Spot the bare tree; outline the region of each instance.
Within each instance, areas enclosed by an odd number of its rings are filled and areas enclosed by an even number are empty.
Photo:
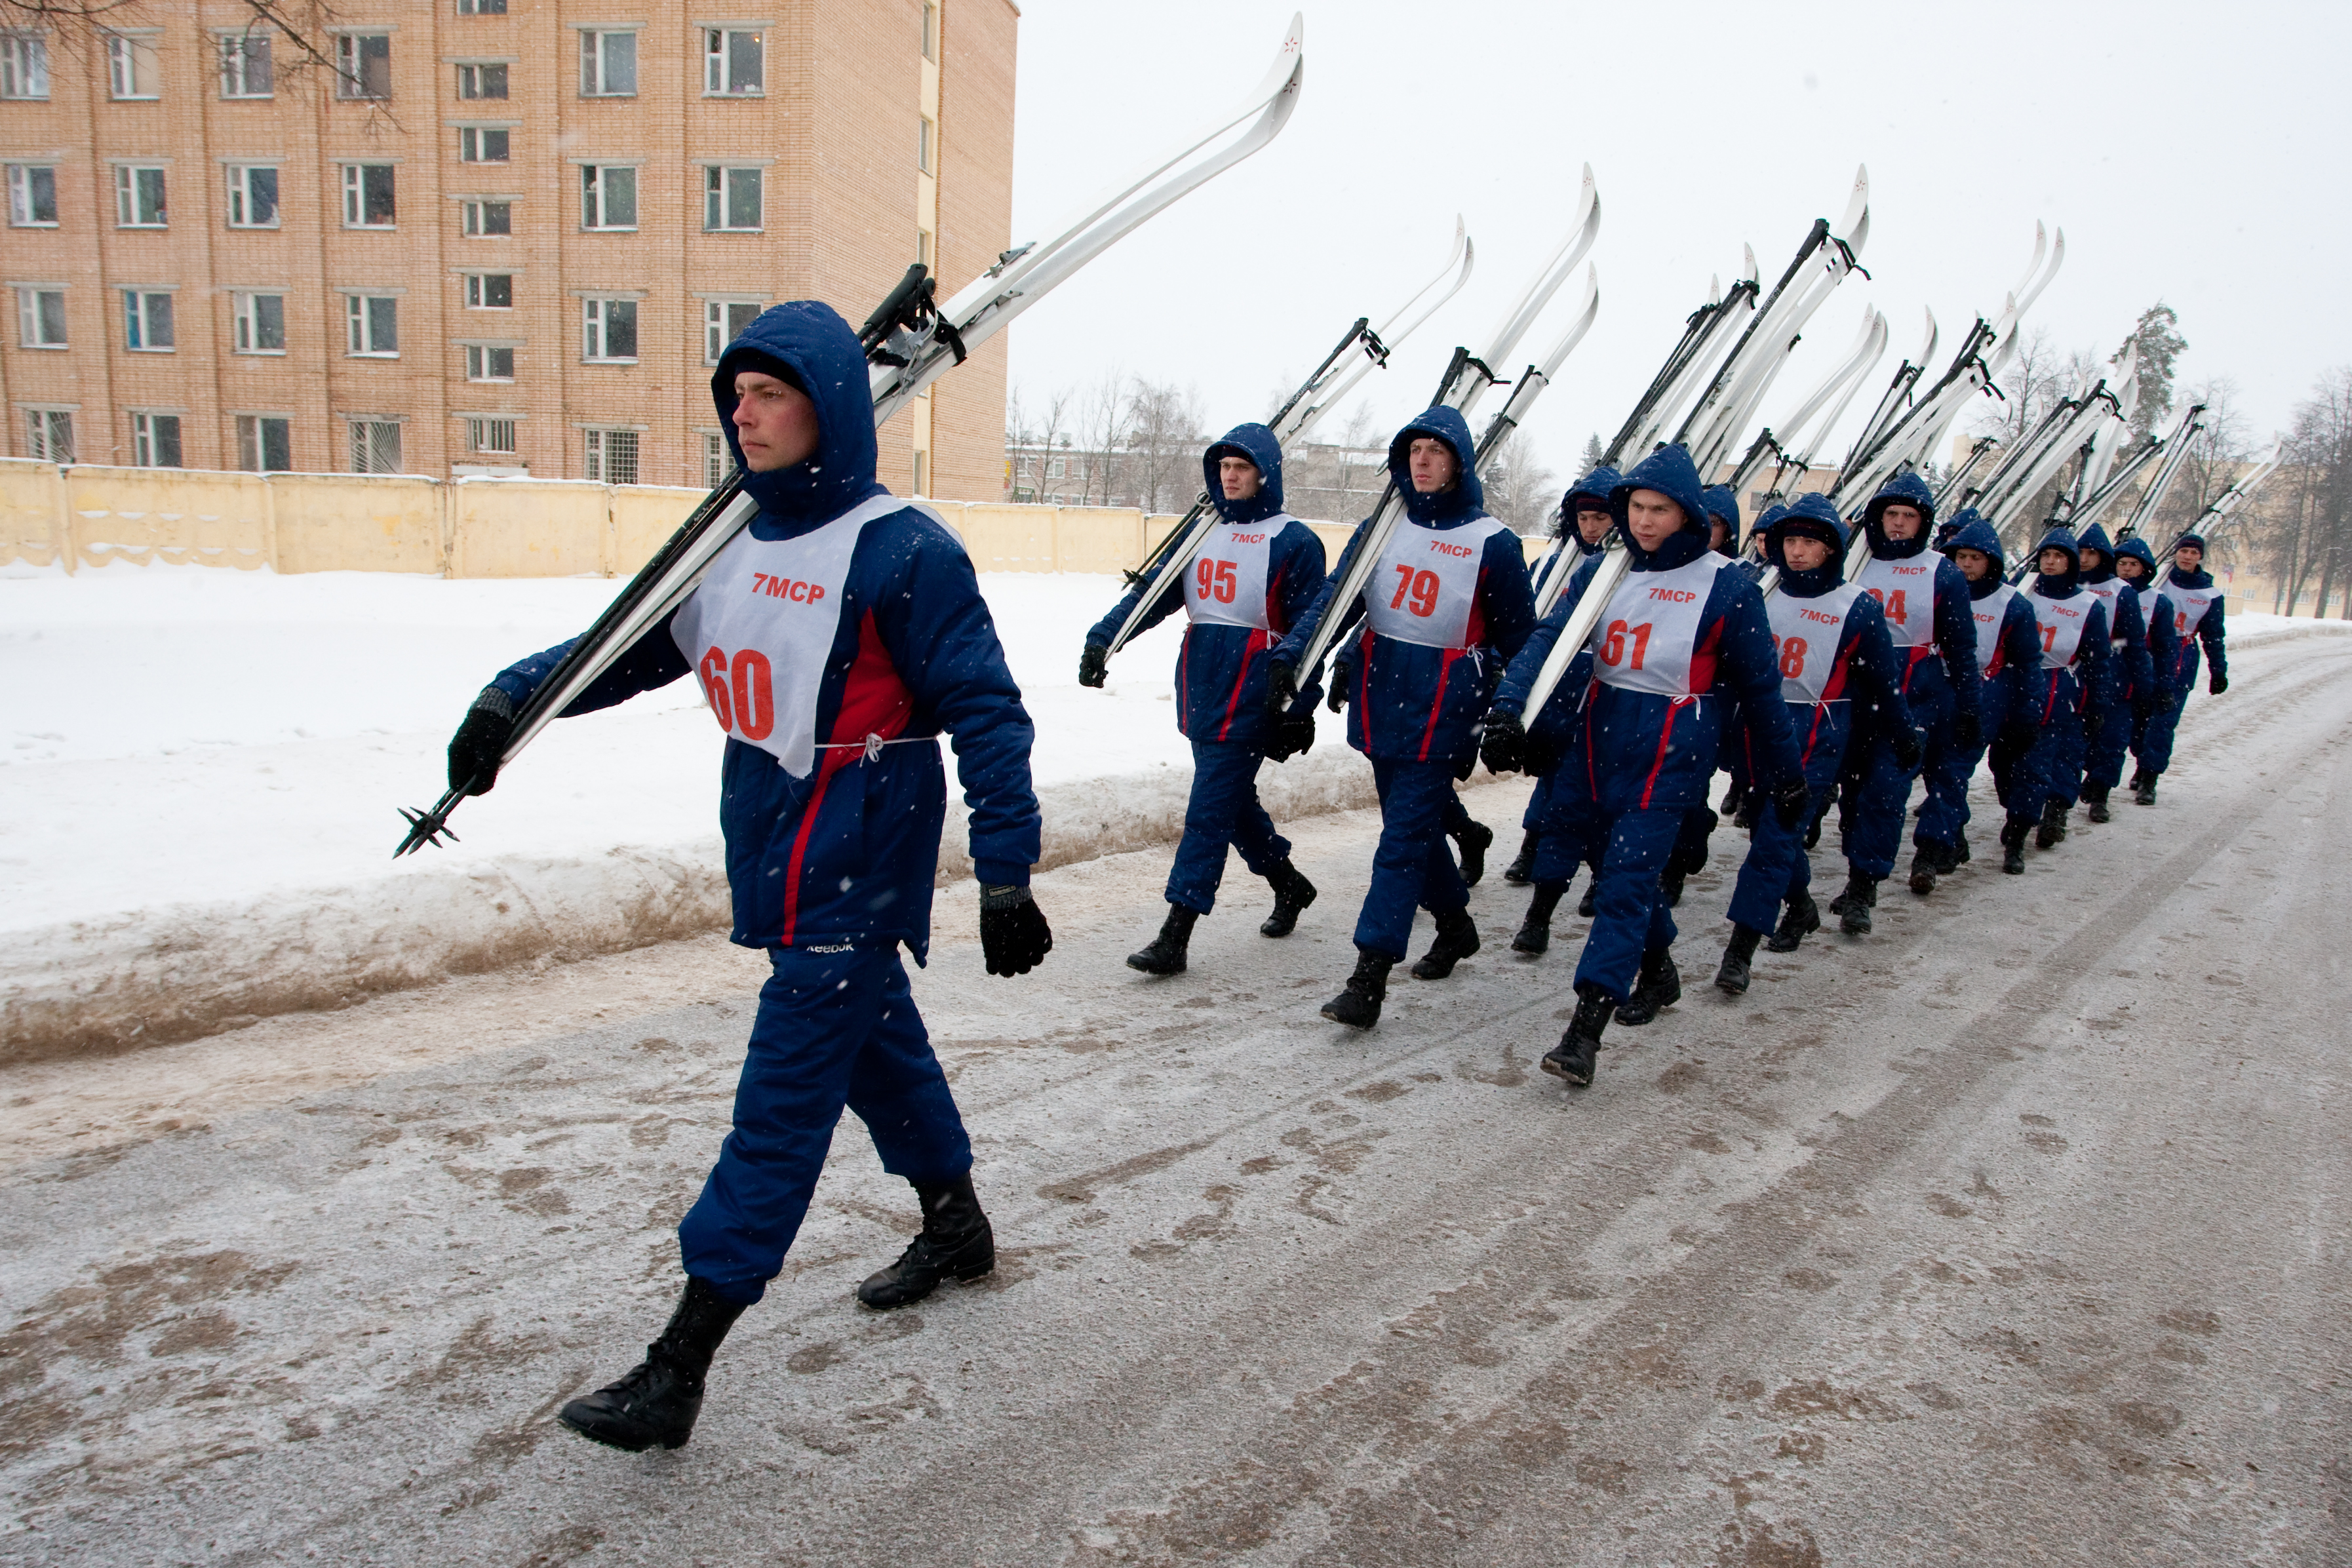
[[[1123,451],[1129,437],[1129,404],[1125,395],[1127,379],[1123,372],[1113,367],[1105,371],[1097,381],[1078,394],[1074,424],[1081,468],[1080,504],[1117,505],[1124,475]]]
[[[1558,475],[1538,459],[1526,430],[1515,427],[1498,442],[1480,473],[1487,511],[1523,535],[1542,528],[1560,499]]]
[[[1128,402],[1128,479],[1136,504],[1148,512],[1172,512],[1189,506],[1201,489],[1201,456],[1208,438],[1202,433],[1206,419],[1196,390],[1138,378],[1131,384]]]

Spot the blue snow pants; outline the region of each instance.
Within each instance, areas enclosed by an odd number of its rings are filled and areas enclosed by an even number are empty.
[[[1383,826],[1375,850],[1372,872],[1353,939],[1358,947],[1402,962],[1406,955],[1416,907],[1427,907],[1434,913],[1448,913],[1466,908],[1469,895],[1445,839],[1444,826],[1450,804],[1460,809],[1454,794],[1453,763],[1374,759],[1372,763]]]
[[[2131,701],[2120,699],[2109,703],[2091,728],[2087,740],[2084,779],[2086,784],[2110,790],[2120,782],[2126,755],[2130,747],[2136,725]]]
[[[736,1096],[733,1124],[699,1196],[678,1226],[683,1268],[734,1302],[756,1303],[777,1273],[804,1216],[845,1104],[864,1121],[886,1171],[917,1183],[950,1183],[972,1167],[972,1149],[914,1002],[897,947],[825,952],[773,947]]]
[[[1545,817],[1549,806],[1554,775],[1549,773],[1537,777],[1522,818],[1523,831],[1542,832]]]
[[[1529,824],[1540,834],[1529,880],[1537,886],[1571,881],[1580,867],[1590,862],[1597,867],[1601,859],[1591,800],[1579,792],[1552,788],[1559,775],[1556,772],[1538,780],[1538,795],[1544,808],[1541,817]]]
[[[1912,785],[1919,773],[1900,766],[1887,740],[1873,734],[1863,766],[1862,780],[1845,844],[1846,857],[1853,868],[1881,880],[1892,874],[1900,846]],[[1915,727],[1922,732],[1924,766],[1952,750],[1953,695],[1942,662],[1932,655],[1912,665],[1906,697]],[[1948,802],[1938,802],[1932,788],[1921,809],[1916,837],[1948,844],[1957,831],[1958,821]]]
[[[1627,810],[1602,824],[1599,869],[1594,881],[1595,914],[1577,969],[1576,984],[1580,990],[1591,984],[1622,1004],[1635,987],[1643,953],[1669,947],[1678,932],[1661,895],[1660,881],[1681,829],[1686,808],[1674,806]]]
[[[1759,813],[1736,882],[1727,917],[1736,924],[1767,934],[1776,928],[1782,902],[1811,888],[1811,864],[1803,842],[1810,822],[1835,795],[1843,763],[1843,747],[1823,747],[1804,756],[1805,775],[1812,804],[1794,825],[1784,824],[1776,806],[1768,801]],[[1802,737],[1811,710],[1809,705],[1790,704],[1790,715]]]
[[[2168,768],[2179,721],[2189,696],[2186,687],[2174,690],[2159,689],[2158,699],[2141,732],[2137,755],[2139,764],[2153,774],[2160,775]]]
[[[1254,783],[1265,755],[1253,745],[1192,742],[1194,771],[1183,830],[1166,884],[1165,900],[1204,916],[1211,912],[1226,863],[1228,845],[1238,850],[1251,872],[1261,876],[1288,857],[1292,845],[1277,832],[1257,796]]]

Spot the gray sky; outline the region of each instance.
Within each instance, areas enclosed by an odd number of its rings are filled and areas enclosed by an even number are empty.
[[[2352,15],[2331,4],[2105,6],[1994,0],[1965,6],[1488,4],[1328,0],[1306,9],[1307,75],[1303,104],[1275,143],[1129,237],[1012,328],[1013,379],[1029,395],[1118,370],[1198,386],[1213,426],[1262,416],[1360,313],[1381,319],[1441,261],[1459,209],[1480,255],[1470,285],[1360,392],[1390,429],[1423,405],[1453,345],[1484,334],[1566,228],[1583,163],[1593,165],[1601,199],[1600,319],[1529,422],[1541,458],[1566,476],[1588,431],[1611,434],[1707,288],[1752,242],[1768,285],[1817,216],[1837,217],[1857,162],[1871,171],[1874,221],[1864,267],[1823,309],[1762,413],[1784,414],[1852,339],[1865,299],[1889,314],[1894,342],[1870,379],[1879,384],[1921,337],[1923,304],[1943,323],[1938,368],[1978,310],[1991,312],[2029,258],[2037,217],[2066,230],[2068,262],[2030,317],[2063,345],[2114,351],[2141,310],[2160,297],[2178,310],[2189,344],[2179,377],[2233,376],[2254,431],[2281,426],[2318,371],[2352,359],[2352,324],[2339,307],[2352,229],[2339,171],[2352,121],[2341,79]],[[1013,237],[1026,240],[1247,90],[1269,64],[1293,6],[1280,0],[1023,0]],[[1572,304],[1572,283],[1522,344],[1521,359],[1557,336]]]

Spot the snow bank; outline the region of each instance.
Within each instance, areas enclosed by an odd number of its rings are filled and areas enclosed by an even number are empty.
[[[492,794],[460,808],[458,845],[393,862],[399,804],[426,804],[440,792],[446,735],[476,690],[499,666],[583,626],[614,590],[609,580],[460,581],[355,574],[303,575],[119,565],[74,575],[17,569],[0,579],[0,677],[9,693],[0,766],[0,1060],[185,1039],[277,1012],[344,1005],[364,995],[530,960],[568,960],[708,930],[727,920],[714,785],[721,741],[688,681],[548,733]],[[1112,576],[989,574],[981,579],[1040,733],[1034,759],[1050,866],[1173,839],[1181,830],[1190,752],[1174,731],[1171,678],[1178,628],[1165,625],[1121,655],[1107,691],[1075,686],[1076,648],[1119,589]],[[1327,716],[1316,752],[1265,773],[1267,801],[1279,816],[1357,806],[1373,799],[1370,772]],[[941,878],[969,874],[958,802],[952,803]]]

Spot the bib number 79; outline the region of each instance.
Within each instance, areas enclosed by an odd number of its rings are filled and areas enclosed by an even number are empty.
[[[755,649],[740,650],[730,661],[726,652],[714,646],[698,661],[697,673],[709,706],[722,729],[754,742],[765,739],[772,732],[774,720],[772,671],[769,660]]]
[[[1606,629],[1600,655],[1601,662],[1612,668],[1626,663],[1629,639],[1631,644],[1631,662],[1625,666],[1633,670],[1643,669],[1647,645],[1653,631],[1652,623],[1644,622],[1631,626],[1622,619],[1611,622]]]
[[[1440,580],[1434,572],[1400,563],[1395,569],[1400,579],[1391,606],[1391,610],[1405,609],[1416,616],[1426,618],[1434,615],[1441,591]]]

